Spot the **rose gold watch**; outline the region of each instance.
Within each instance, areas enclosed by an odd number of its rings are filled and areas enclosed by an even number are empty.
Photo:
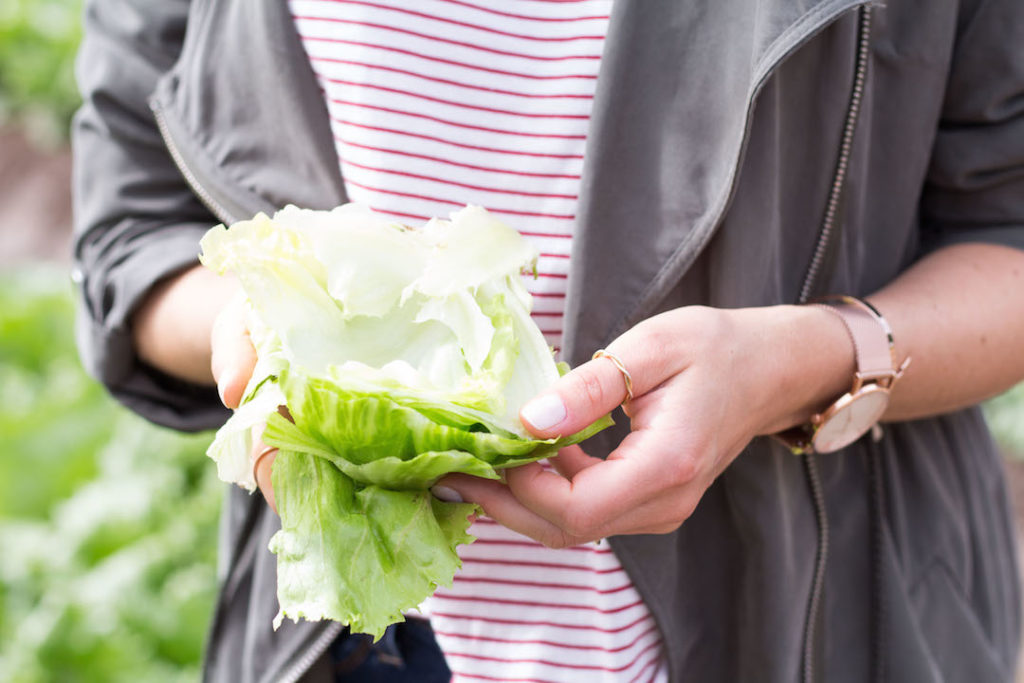
[[[795,454],[834,452],[852,443],[876,426],[888,405],[892,387],[903,374],[910,361],[909,357],[897,365],[892,330],[883,316],[868,302],[849,296],[831,296],[816,300],[814,304],[832,312],[842,320],[854,345],[856,360],[856,368],[851,389],[840,397],[823,411],[812,416],[809,422],[775,435]]]

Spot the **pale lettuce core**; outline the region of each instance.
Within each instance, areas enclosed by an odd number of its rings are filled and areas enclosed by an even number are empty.
[[[427,490],[439,478],[454,471],[497,480],[499,469],[545,458],[611,424],[607,417],[576,435],[540,441],[528,436],[517,416],[521,406],[560,376],[552,353],[530,315],[531,300],[519,274],[534,267],[538,253],[517,233],[474,205],[415,230],[387,221],[363,206],[348,204],[328,212],[292,208],[209,231],[202,241],[202,263],[220,274],[235,273],[247,298],[249,332],[259,359],[239,409],[217,434],[208,452],[222,479],[255,490],[250,459],[253,426],[266,423],[263,441],[279,448],[272,476],[282,528],[269,543],[278,560],[278,626],[283,618],[334,619],[376,637],[441,585],[449,585],[460,564],[454,548],[473,539],[466,532],[474,505],[439,502]],[[290,421],[278,411],[287,405]]]

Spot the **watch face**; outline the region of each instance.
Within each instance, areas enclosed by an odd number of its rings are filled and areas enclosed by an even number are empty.
[[[836,451],[855,441],[872,427],[880,419],[888,404],[889,392],[879,386],[869,386],[854,396],[847,396],[842,399],[824,416],[824,421],[813,436],[813,447],[816,452],[825,453]]]

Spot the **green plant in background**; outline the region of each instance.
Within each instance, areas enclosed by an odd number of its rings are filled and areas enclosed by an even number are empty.
[[[3,0],[0,4],[0,122],[14,118],[34,133],[34,137],[55,143],[66,138],[70,117],[80,101],[73,75],[73,62],[81,36],[82,0]]]
[[[216,529],[221,487],[204,452],[211,434],[184,436],[148,424],[119,407],[80,369],[72,340],[71,289],[61,271],[40,268],[0,277],[0,513],[0,680],[15,683],[197,680],[200,655],[215,594]]]
[[[989,401],[984,405],[986,417],[998,443],[1006,456],[1019,460],[1024,460],[1024,382],[1009,391]]]

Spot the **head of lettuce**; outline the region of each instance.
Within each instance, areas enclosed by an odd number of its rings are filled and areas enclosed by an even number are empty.
[[[444,474],[455,472],[496,479],[500,470],[549,456],[611,424],[606,419],[577,434],[544,441],[530,438],[517,418],[519,407],[559,377],[550,349],[529,315],[531,302],[519,275],[534,266],[538,254],[520,235],[478,207],[468,207],[416,230],[389,222],[362,206],[346,205],[328,212],[291,208],[209,231],[201,242],[203,264],[220,273],[234,272],[247,298],[247,325],[259,359],[239,408],[218,433],[209,451],[223,480],[254,490],[250,458],[252,426],[265,423],[264,442],[280,449],[271,474],[282,526],[269,545],[278,558],[278,618],[333,619],[376,637],[441,585],[449,585],[460,563],[454,548],[473,539],[467,532],[472,505],[440,502],[427,489]],[[279,406],[286,406],[291,422],[280,415]]]

